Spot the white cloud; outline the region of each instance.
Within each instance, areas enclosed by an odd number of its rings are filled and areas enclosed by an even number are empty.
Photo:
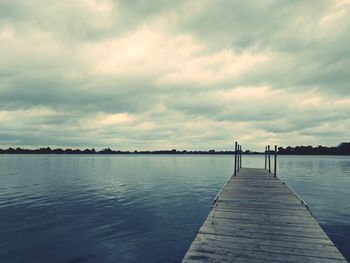
[[[260,54],[247,53],[238,54],[228,49],[214,52],[210,52],[207,46],[195,40],[191,35],[183,34],[169,34],[157,28],[151,28],[147,26],[143,26],[135,31],[129,32],[122,36],[114,39],[110,39],[95,43],[90,43],[84,46],[82,50],[82,56],[86,58],[97,74],[103,75],[122,76],[155,76],[159,85],[176,84],[212,84],[235,78],[246,71],[248,71],[255,66],[268,60],[268,55]]]

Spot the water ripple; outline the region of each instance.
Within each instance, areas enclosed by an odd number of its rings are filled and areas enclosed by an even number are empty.
[[[232,156],[99,156],[68,156],[42,155],[38,156],[2,155],[0,159],[0,255],[0,262],[143,262],[179,262],[193,239],[211,207],[213,199],[232,173]],[[350,182],[350,157],[293,157],[281,156],[279,160],[279,175],[310,204],[313,214],[341,250],[349,259],[350,229],[350,211],[348,189]],[[251,156],[244,158],[244,166],[263,166],[263,158]]]

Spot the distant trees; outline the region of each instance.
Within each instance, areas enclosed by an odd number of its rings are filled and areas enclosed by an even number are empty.
[[[11,147],[7,149],[0,149],[0,154],[217,154],[215,155],[224,154],[234,154],[234,151],[217,151],[213,149],[206,151],[191,151],[183,150],[179,151],[175,149],[168,150],[140,151],[127,151],[113,150],[109,148],[105,148],[97,152],[95,149],[87,149],[83,150],[77,149],[60,149],[62,148],[51,149],[50,147],[35,149],[31,149],[13,148]],[[310,146],[297,146],[293,147],[289,146],[285,148],[281,147],[278,148],[278,154],[295,155],[350,155],[350,142],[341,142],[338,146],[334,147],[326,147],[320,145],[316,147]],[[256,152],[247,150],[242,153],[245,154],[264,154],[261,152]]]
[[[11,148],[5,149],[0,149],[0,154],[49,154],[92,154],[96,153],[95,149],[86,149],[82,151],[83,150],[77,149],[64,149],[66,150],[59,148],[55,149],[51,149],[50,147],[35,149],[25,149],[19,148],[19,147],[15,149],[10,147]]]
[[[350,142],[342,142],[344,143],[340,143],[338,146],[338,150],[340,154],[346,155],[350,155]]]
[[[301,146],[291,147],[289,146],[285,148],[281,147],[278,148],[278,154],[300,155],[350,155],[350,143],[348,142],[344,142],[337,145],[339,146],[333,147],[328,147],[322,146],[320,145],[316,147],[308,146]]]
[[[168,150],[140,151],[135,150],[131,152],[129,151],[113,150],[109,148],[105,148],[97,152],[95,149],[87,149],[83,150],[77,149],[63,149],[59,148],[55,149],[51,149],[50,147],[45,148],[33,149],[29,149],[15,148],[17,149],[11,148],[5,149],[0,149],[0,153],[7,154],[234,154],[234,151],[217,151],[213,150],[205,151],[189,151],[183,150],[179,151],[175,149]]]
[[[115,152],[116,151],[113,151],[109,148],[104,148],[106,149],[102,149],[99,153],[104,154],[111,154]]]

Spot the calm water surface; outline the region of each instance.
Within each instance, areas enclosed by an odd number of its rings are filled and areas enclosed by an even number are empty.
[[[232,173],[232,156],[166,155],[87,155],[0,155],[0,262],[151,262],[180,262],[210,209],[213,199]],[[324,156],[280,156],[278,164],[279,176],[291,186],[311,207],[313,214],[344,255],[350,260],[350,157]],[[243,165],[249,167],[263,167],[263,158],[259,156],[244,156]]]

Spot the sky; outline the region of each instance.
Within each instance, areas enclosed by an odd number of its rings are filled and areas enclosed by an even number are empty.
[[[249,1],[227,0],[62,0],[58,1],[38,0],[0,0],[0,147],[17,146],[32,148],[47,146],[53,147],[94,148],[98,149],[106,147],[124,150],[178,149],[199,150],[231,150],[236,139],[247,149],[262,150],[266,144],[289,145],[334,145],[350,140],[350,0],[284,0]]]

